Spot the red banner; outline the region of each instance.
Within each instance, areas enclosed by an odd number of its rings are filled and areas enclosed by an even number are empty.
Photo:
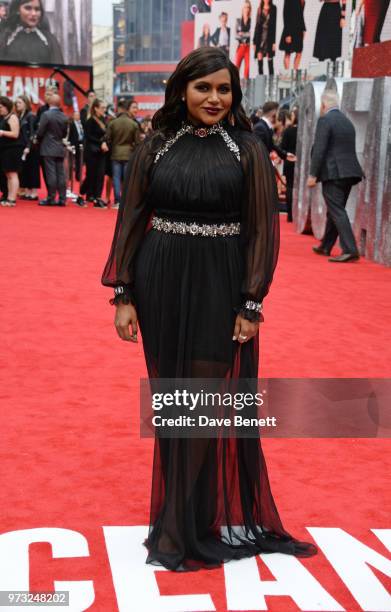
[[[34,108],[44,104],[44,95],[46,86],[56,84],[63,101],[63,107],[65,112],[71,113],[74,109],[81,108],[86,104],[85,92],[92,87],[92,69],[88,67],[65,67],[58,69],[51,67],[36,65],[21,65],[0,63],[0,95],[9,97],[14,100],[19,96],[24,94],[30,97]]]

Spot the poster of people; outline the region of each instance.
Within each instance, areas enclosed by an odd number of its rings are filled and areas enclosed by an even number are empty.
[[[241,76],[245,78],[266,74],[286,73],[293,69],[305,69],[310,70],[326,60],[334,61],[340,58],[347,58],[349,53],[350,27],[352,0],[332,1],[320,0],[216,0],[210,4],[210,12],[196,12],[195,47],[214,45],[225,49],[241,71]]]
[[[126,34],[126,16],[125,7],[124,3],[120,3],[113,6],[113,25],[114,47],[114,67],[117,67],[125,62],[126,50],[125,44]]]
[[[61,64],[79,66],[89,66],[92,62],[92,0],[11,0],[7,2],[0,2],[0,61],[11,63],[22,62],[41,64]]]
[[[352,13],[352,25],[351,27],[353,35],[353,48],[363,47],[371,44],[391,40],[391,11],[390,0],[353,0]]]

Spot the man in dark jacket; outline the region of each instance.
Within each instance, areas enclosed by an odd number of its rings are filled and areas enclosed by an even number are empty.
[[[274,127],[276,123],[279,104],[276,102],[270,101],[265,103],[262,109],[262,117],[256,124],[254,128],[254,134],[266,147],[269,153],[275,151],[281,159],[293,162],[297,161],[295,155],[287,152],[274,143]]]
[[[135,147],[140,141],[140,132],[138,124],[129,114],[130,102],[122,99],[118,102],[118,114],[116,118],[109,123],[106,135],[106,141],[111,152],[112,167],[115,201],[114,208],[118,208],[121,197],[122,185],[124,179],[126,167],[131,153]]]
[[[342,263],[359,259],[359,254],[356,242],[346,210],[346,206],[352,186],[362,180],[363,172],[357,158],[355,142],[355,128],[349,119],[338,108],[338,94],[333,91],[325,91],[321,98],[321,116],[318,120],[312,154],[310,173],[307,184],[311,189],[318,182],[322,182],[322,191],[327,207],[327,222],[325,234],[319,246],[313,247],[314,252],[321,255],[329,255],[339,235],[342,251],[341,255],[329,258],[329,261]]]
[[[40,145],[40,154],[44,161],[48,193],[47,199],[40,202],[40,205],[47,206],[59,205],[60,206],[65,206],[66,200],[66,182],[64,166],[65,148],[63,141],[67,135],[68,127],[68,119],[64,113],[60,110],[61,99],[59,95],[55,94],[51,97],[49,104],[49,110],[43,114],[39,126],[37,133],[37,140]],[[56,200],[56,193],[59,192],[59,200],[57,204]]]

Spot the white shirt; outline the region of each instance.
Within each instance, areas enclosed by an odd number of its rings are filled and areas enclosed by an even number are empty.
[[[227,28],[221,28],[220,32],[219,41],[219,46],[228,46],[229,43],[228,32]]]
[[[268,125],[269,129],[272,129],[270,130],[274,131],[274,128],[270,121],[267,117],[262,117],[263,121]]]

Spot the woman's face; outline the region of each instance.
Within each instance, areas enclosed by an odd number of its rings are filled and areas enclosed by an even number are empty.
[[[41,4],[39,0],[31,0],[20,5],[19,11],[20,19],[23,25],[30,28],[37,27],[40,22],[42,15],[42,11]]]
[[[233,100],[231,77],[227,67],[201,78],[191,81],[187,85],[185,96],[188,114],[188,118],[196,125],[204,124],[210,126],[222,120],[227,116],[231,109]]]
[[[17,98],[15,103],[15,107],[17,112],[22,113],[26,110],[26,105],[24,101],[20,98]]]
[[[4,105],[0,104],[0,116],[7,116],[9,113],[8,109]]]
[[[97,116],[101,118],[104,117],[106,110],[106,105],[104,104],[102,104],[96,108],[96,112]]]
[[[247,2],[245,2],[243,6],[243,10],[242,13],[244,18],[249,18],[251,14],[251,5]]]

